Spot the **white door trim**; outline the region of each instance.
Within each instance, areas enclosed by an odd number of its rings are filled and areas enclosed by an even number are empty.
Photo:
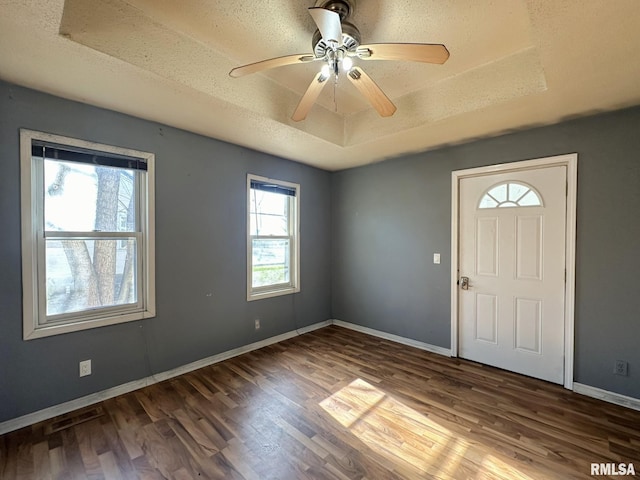
[[[459,274],[459,189],[460,182],[463,178],[557,166],[567,166],[567,202],[566,225],[565,266],[566,273],[565,292],[565,332],[564,361],[564,388],[573,389],[574,346],[575,270],[576,221],[577,199],[577,153],[563,155],[455,171],[452,172],[451,261],[451,357],[458,357],[458,297],[459,291],[457,283]]]

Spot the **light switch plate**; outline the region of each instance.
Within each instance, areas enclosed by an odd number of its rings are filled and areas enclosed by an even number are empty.
[[[433,256],[433,263],[436,264],[440,264],[440,254],[438,253],[434,253]]]

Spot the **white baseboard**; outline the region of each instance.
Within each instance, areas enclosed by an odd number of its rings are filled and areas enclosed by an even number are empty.
[[[338,326],[356,331],[374,336],[392,341],[398,343],[414,347],[423,350],[449,357],[451,356],[451,350],[446,348],[433,345],[408,338],[373,329],[348,322],[334,319],[332,323]]]
[[[96,403],[172,378],[182,375],[187,373],[276,343],[331,325],[331,319],[301,328],[212,356],[163,372],[117,386],[60,404],[0,423],[0,435],[83,408]]]
[[[640,399],[634,398],[587,385],[573,382],[573,391],[580,394],[629,408],[640,411]]]
[[[296,329],[295,331],[298,335],[302,335],[306,333],[308,333],[333,324],[333,320],[330,319],[325,321],[314,324],[309,326]]]
[[[333,324],[342,327],[427,351],[445,356],[451,356],[451,350],[422,342],[339,320],[328,320],[304,327],[212,356],[163,372],[111,388],[0,423],[0,435],[106,400],[180,375],[277,343]],[[574,392],[640,411],[640,400],[586,385],[574,383],[573,388]]]

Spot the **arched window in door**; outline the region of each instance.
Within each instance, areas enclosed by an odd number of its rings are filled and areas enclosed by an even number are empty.
[[[478,207],[480,209],[484,209],[510,207],[521,207],[544,206],[540,195],[532,186],[517,182],[504,182],[489,188],[481,198]]]

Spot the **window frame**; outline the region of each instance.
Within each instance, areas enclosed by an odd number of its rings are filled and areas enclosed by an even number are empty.
[[[247,257],[247,301],[251,301],[296,293],[300,291],[300,184],[251,174],[247,174],[247,204],[246,209],[247,215],[246,219]],[[290,232],[289,236],[262,236],[271,239],[285,238],[290,240],[289,269],[289,283],[274,284],[253,288],[253,251],[252,247],[253,239],[261,236],[251,236],[251,181],[276,185],[282,187],[295,190],[295,195],[290,197],[289,214],[288,219]]]
[[[506,181],[497,183],[488,188],[480,197],[477,206],[477,210],[488,210],[504,208],[536,208],[540,207],[544,208],[544,202],[542,196],[536,188],[525,182],[508,180]],[[511,185],[516,185],[528,188],[528,190],[517,199],[514,201],[509,200],[508,195],[509,189]],[[504,186],[504,184],[507,188],[507,199],[503,201],[499,201],[491,192],[498,187]],[[530,194],[528,193],[533,193],[539,202],[537,205],[520,205],[518,202]],[[482,204],[484,200],[487,196],[497,203],[495,206],[491,206],[483,207]],[[504,205],[508,203],[514,203],[514,205]]]
[[[26,129],[20,129],[21,204],[23,311],[23,339],[28,340],[154,317],[156,313],[155,280],[155,154]],[[137,273],[139,277],[137,288],[137,302],[132,304],[104,307],[47,316],[45,303],[46,293],[46,281],[45,274],[46,262],[45,243],[47,236],[44,224],[44,159],[32,156],[32,145],[34,141],[103,153],[145,159],[147,166],[147,171],[138,170],[136,177],[137,196],[136,200],[137,229],[127,234],[138,239],[137,250]],[[78,233],[85,239],[110,238],[120,238],[105,232],[57,232],[56,237],[67,237],[79,239]]]

